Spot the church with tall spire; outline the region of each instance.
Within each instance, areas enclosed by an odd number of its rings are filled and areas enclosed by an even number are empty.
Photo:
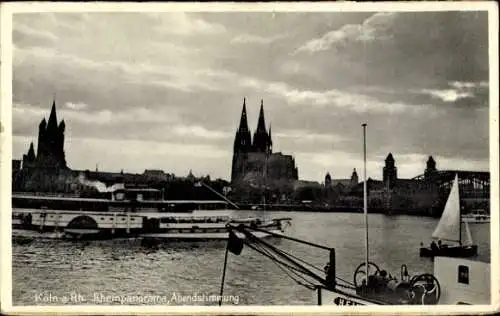
[[[270,127],[269,132],[266,130],[263,105],[263,100],[261,100],[260,112],[259,113],[257,129],[256,130],[253,137],[252,148],[254,152],[259,152],[268,154],[272,154],[272,142],[270,132]]]
[[[273,142],[271,136],[271,125],[267,130],[265,120],[263,99],[261,102],[257,126],[252,139],[248,124],[246,98],[243,98],[243,105],[239,125],[235,135],[231,175],[231,182],[251,182],[258,179],[281,180],[298,180],[298,173],[294,158],[290,155],[284,155],[281,153],[273,153]]]
[[[64,141],[65,123],[63,119],[59,124],[57,120],[56,106],[54,99],[48,121],[44,117],[39,125],[37,150],[35,155],[34,145],[32,141],[27,154],[23,155],[23,168],[38,168],[59,170],[60,169],[67,169],[64,148]]]

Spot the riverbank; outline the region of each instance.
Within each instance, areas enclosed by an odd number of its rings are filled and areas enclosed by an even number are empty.
[[[188,212],[198,209],[212,209],[235,208],[225,201],[209,200],[200,201],[196,200],[146,200],[120,201],[108,199],[88,198],[83,198],[72,196],[50,196],[37,194],[33,195],[20,193],[13,193],[12,200],[12,208],[45,209],[72,210],[89,211],[100,211],[100,212],[119,209],[137,211],[145,208],[159,211],[178,212]],[[283,211],[325,213],[363,213],[363,206],[341,205],[329,206],[314,204],[272,204],[260,205],[240,203],[236,203],[239,209],[245,210],[266,211]],[[392,215],[407,215],[439,217],[440,213],[437,209],[391,209],[369,206],[368,211],[370,213]]]
[[[329,213],[363,213],[363,207],[343,206],[329,206],[307,205],[279,204],[258,205],[237,203],[238,207],[243,210],[268,211],[279,211],[302,212]],[[369,207],[367,213],[393,215],[411,215],[418,216],[439,217],[439,213],[435,210],[423,209],[390,209],[373,207]]]

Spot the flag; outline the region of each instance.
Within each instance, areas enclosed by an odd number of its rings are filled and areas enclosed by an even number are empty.
[[[229,251],[237,255],[241,254],[242,249],[244,244],[243,239],[240,239],[231,229],[229,232],[229,236],[228,243],[227,247]]]

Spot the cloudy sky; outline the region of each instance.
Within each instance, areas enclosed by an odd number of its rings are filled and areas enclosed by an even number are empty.
[[[400,177],[412,177],[423,173],[428,155],[434,155],[439,169],[488,170],[489,144],[488,115],[488,17],[486,12],[312,13],[285,12],[177,13],[57,13],[15,14],[13,21],[13,156],[19,158],[28,150],[30,141],[36,143],[38,124],[43,117],[48,118],[54,94],[59,118],[66,121],[66,155],[69,166],[74,169],[96,169],[111,171],[142,172],[147,168],[162,169],[182,177],[192,168],[194,174],[229,179],[234,138],[245,96],[251,131],[255,130],[260,103],[263,98],[267,124],[272,124],[274,150],[295,156],[301,179],[321,181],[328,170],[334,178],[349,178],[353,168],[362,169],[362,122],[368,123],[368,176],[381,179],[383,161],[389,152],[393,152]]]

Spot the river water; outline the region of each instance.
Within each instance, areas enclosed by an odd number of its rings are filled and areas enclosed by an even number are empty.
[[[226,241],[196,242],[180,242],[164,244],[158,249],[144,248],[138,241],[128,240],[80,242],[39,240],[27,245],[13,245],[13,259],[12,264],[13,278],[12,299],[13,305],[114,304],[145,304],[196,305],[218,305],[209,296],[219,294],[223,267]],[[275,263],[246,246],[239,256],[229,253],[224,289],[225,304],[252,305],[316,305],[316,293],[298,284],[287,276]],[[337,276],[352,282],[354,270],[364,259],[364,214],[350,213],[318,213],[233,211],[234,216],[243,217],[247,216],[292,217],[292,225],[285,230],[287,235],[336,248]],[[426,272],[432,273],[433,266],[430,258],[419,258],[419,245],[421,241],[427,245],[438,220],[424,217],[400,216],[387,216],[379,214],[370,214],[369,220],[370,260],[398,278],[401,264],[407,264],[410,275]],[[282,239],[270,238],[270,243],[322,268],[328,260],[328,252]],[[477,260],[490,261],[490,224],[470,224],[473,241],[479,245]]]

